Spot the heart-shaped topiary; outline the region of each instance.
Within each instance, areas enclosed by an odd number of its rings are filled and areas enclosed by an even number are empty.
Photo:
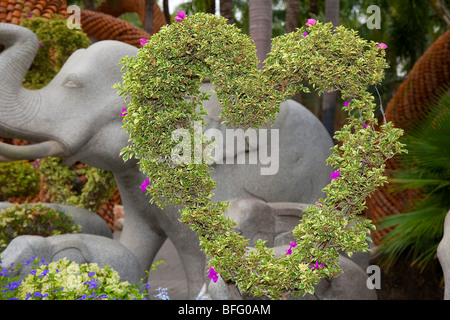
[[[240,291],[276,299],[314,291],[313,287],[322,277],[331,277],[340,273],[338,248],[348,253],[368,250],[367,235],[373,226],[370,221],[357,216],[364,208],[365,198],[387,180],[383,175],[385,160],[402,151],[402,146],[397,140],[403,132],[390,123],[381,125],[379,131],[373,129],[378,120],[374,117],[375,104],[373,96],[367,92],[367,86],[379,83],[383,77],[383,68],[387,67],[382,49],[374,42],[368,42],[358,37],[355,31],[340,27],[333,29],[331,25],[309,20],[306,27],[273,39],[271,52],[262,69],[257,69],[256,51],[252,40],[233,25],[228,25],[225,19],[208,14],[196,14],[164,27],[141,48],[135,57],[127,57],[122,60],[124,67],[123,83],[115,87],[130,100],[124,120],[124,128],[130,135],[130,145],[122,150],[124,160],[134,157],[138,158],[141,169],[152,183],[143,185],[151,195],[151,201],[162,207],[168,204],[185,207],[181,210],[181,220],[198,233],[202,248],[210,259],[211,279],[217,279],[217,273],[228,283],[236,284]],[[343,144],[336,145],[326,163],[337,169],[330,178],[331,183],[323,190],[328,196],[307,208],[307,214],[293,232],[296,239],[284,256],[276,258],[272,250],[259,241],[254,252],[246,252],[247,240],[231,230],[236,223],[224,216],[228,203],[211,203],[215,182],[210,177],[210,168],[206,162],[190,164],[176,162],[171,153],[177,142],[172,139],[172,131],[184,127],[194,136],[193,122],[201,120],[207,114],[201,104],[208,96],[201,92],[199,85],[205,78],[210,78],[223,109],[221,115],[226,124],[255,128],[272,124],[279,111],[279,104],[299,91],[308,92],[305,82],[315,88],[318,93],[340,90],[345,103],[343,108],[348,112],[348,123],[334,137]],[[205,140],[203,147],[209,147]]]

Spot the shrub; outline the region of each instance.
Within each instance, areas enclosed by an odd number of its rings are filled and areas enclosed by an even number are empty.
[[[31,164],[25,161],[12,161],[10,162],[0,163],[0,200],[5,201],[10,197],[36,195],[39,191],[39,175],[33,168]]]
[[[0,248],[5,248],[11,240],[20,235],[31,235],[48,236],[69,233],[76,233],[80,231],[82,227],[74,225],[71,216],[62,212],[58,212],[39,203],[34,205],[26,204],[21,206],[18,204],[12,205],[9,207],[0,211]]]
[[[91,43],[87,35],[80,30],[67,28],[66,19],[56,15],[51,19],[47,19],[39,17],[32,17],[21,21],[20,25],[29,29],[35,33],[39,40],[40,46],[29,70],[24,79],[24,86],[30,89],[38,89],[43,87],[52,80],[64,64],[70,55],[78,49],[88,47]]]

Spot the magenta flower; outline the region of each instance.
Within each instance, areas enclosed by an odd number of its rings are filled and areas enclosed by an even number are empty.
[[[39,42],[39,46],[42,47],[45,45],[41,42]]]
[[[314,19],[308,19],[307,23],[304,25],[309,26],[310,26],[314,25],[317,21]]]
[[[367,126],[369,125],[365,124],[363,126],[364,129],[368,127]]]
[[[286,255],[291,255],[292,253],[292,249],[297,246],[296,241],[297,240],[295,240],[291,242],[290,245],[289,249],[286,251]]]
[[[318,201],[317,203],[319,207],[322,207],[323,203],[322,205],[322,202]]]
[[[344,101],[344,106],[347,107],[348,107],[348,106],[350,103],[350,101],[346,101],[345,103]]]
[[[382,50],[386,49],[389,47],[384,43],[380,43],[379,45],[378,43],[378,48]]]
[[[145,191],[147,186],[149,185],[149,180],[147,176],[147,180],[146,178],[145,182],[142,183],[140,189],[141,187],[141,194],[143,190],[144,191]]]
[[[126,108],[122,108],[122,114],[121,112],[120,116],[124,116],[127,115],[127,111],[126,113],[127,109]]]
[[[37,167],[39,164],[41,160],[42,159],[38,159],[34,161],[33,164],[33,168],[37,168]]]
[[[215,283],[217,282],[218,278],[218,274],[214,269],[213,267],[210,267],[208,278],[209,278]]]
[[[336,179],[342,176],[340,176],[340,171],[335,171],[331,173],[330,176],[329,180]]]
[[[148,39],[142,38],[138,39],[140,40],[140,43],[143,47],[148,41]]]
[[[305,37],[308,35],[307,32],[304,32],[303,35]]]
[[[177,15],[174,19],[175,21],[179,22],[184,19],[185,19],[186,15],[183,11],[179,11],[178,10]]]
[[[324,267],[324,264],[319,264],[316,260],[316,263],[310,267],[313,268],[318,269],[320,267]]]

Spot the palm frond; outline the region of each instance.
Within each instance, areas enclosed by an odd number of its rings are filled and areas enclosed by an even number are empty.
[[[405,255],[412,260],[412,264],[417,264],[424,269],[431,263],[435,261],[437,247],[443,236],[443,226],[446,215],[450,208],[450,92],[446,91],[441,97],[427,117],[421,124],[417,126],[406,136],[402,140],[408,150],[408,154],[401,158],[403,166],[401,169],[394,171],[390,181],[395,183],[391,185],[393,190],[418,189],[424,192],[425,197],[417,200],[409,212],[384,217],[378,224],[380,229],[393,228],[383,239],[377,251],[379,256],[380,263],[388,267],[396,262],[399,257]]]

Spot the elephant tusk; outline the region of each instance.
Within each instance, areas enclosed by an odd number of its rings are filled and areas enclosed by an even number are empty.
[[[18,160],[31,160],[48,157],[55,156],[61,156],[66,152],[65,148],[63,144],[57,141],[53,140],[47,141],[35,144],[21,146],[11,145],[6,143],[0,142],[0,161],[4,162]]]

